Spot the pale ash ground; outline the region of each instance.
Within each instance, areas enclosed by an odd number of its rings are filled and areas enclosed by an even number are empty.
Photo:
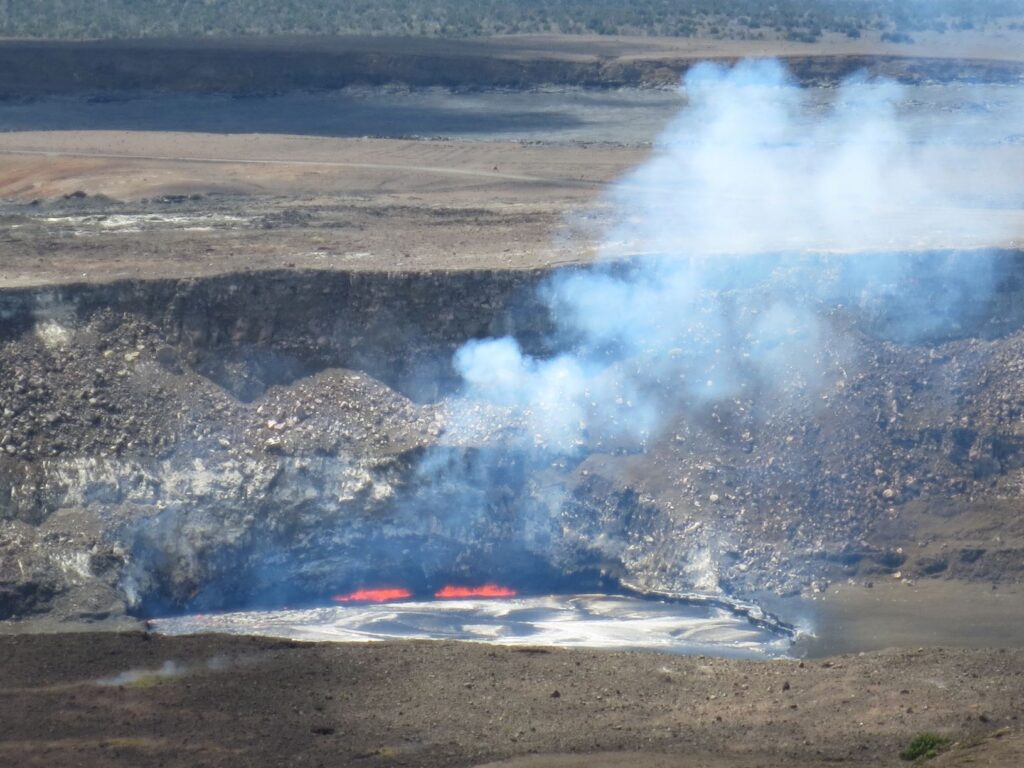
[[[0,285],[21,286],[131,278],[179,277],[273,268],[384,270],[531,268],[592,260],[608,211],[602,192],[648,156],[648,149],[615,146],[533,145],[481,142],[419,141],[117,132],[0,133],[0,198],[13,201],[52,200],[80,191],[128,202],[118,205],[87,203],[87,212],[120,217],[120,232],[109,226],[80,227],[60,217],[80,215],[81,210],[16,209],[0,243]],[[989,146],[967,152],[953,147],[948,157],[965,201],[957,210],[861,210],[876,239],[862,244],[865,250],[891,249],[1015,247],[1024,232],[1024,210],[1006,201],[1012,191],[992,181],[1024,177],[1024,146]],[[158,214],[164,210],[140,199],[182,194],[210,196],[192,205],[193,215],[214,208],[239,219],[235,226],[204,227],[210,222],[178,218],[137,232],[126,217]],[[896,231],[903,217],[924,215],[957,224],[929,234],[894,241],[876,220],[892,219]],[[764,249],[830,250],[834,244],[806,239],[796,243],[768,226],[759,239]],[[245,223],[248,216],[286,212],[309,214],[307,222],[256,231]],[[635,254],[637,243],[606,243],[609,254]],[[989,231],[1011,233],[992,243]]]

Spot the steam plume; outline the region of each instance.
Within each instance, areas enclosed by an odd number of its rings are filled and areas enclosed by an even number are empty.
[[[525,355],[513,338],[476,340],[459,349],[454,364],[465,381],[465,398],[509,407],[524,420],[523,439],[556,454],[623,441],[639,447],[682,410],[738,394],[807,395],[822,375],[821,354],[844,366],[842,338],[821,318],[838,307],[862,310],[884,325],[885,333],[902,340],[946,332],[987,297],[993,282],[991,259],[984,250],[956,256],[928,254],[927,247],[989,245],[1008,241],[1014,232],[997,214],[972,208],[957,148],[967,139],[947,126],[910,121],[901,113],[902,87],[858,76],[841,85],[829,103],[795,85],[778,61],[744,61],[731,68],[702,63],[689,71],[681,87],[689,103],[664,131],[651,158],[610,190],[614,221],[602,237],[598,266],[556,276],[544,288],[563,353],[542,360]]]

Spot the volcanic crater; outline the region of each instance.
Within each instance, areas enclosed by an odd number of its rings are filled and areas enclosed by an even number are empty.
[[[911,341],[891,337],[892,319],[870,311],[828,309],[823,321],[843,330],[849,373],[823,350],[826,377],[810,406],[756,393],[695,405],[640,446],[599,439],[557,456],[506,438],[514,426],[481,403],[452,414],[460,383],[452,363],[454,352],[469,339],[511,336],[540,360],[561,352],[541,287],[561,272],[591,269],[412,272],[261,272],[189,279],[80,284],[3,291],[0,460],[5,516],[1,617],[91,620],[316,603],[361,588],[392,585],[423,593],[450,584],[502,583],[525,593],[618,590],[667,595],[705,593],[743,600],[825,589],[833,581],[949,576],[998,581],[1020,575],[1024,558],[1012,517],[994,546],[985,532],[1020,489],[1024,439],[1017,430],[1024,403],[1017,367],[1022,356],[1020,253],[997,253],[998,288],[955,329]],[[795,371],[792,387],[807,387]]]

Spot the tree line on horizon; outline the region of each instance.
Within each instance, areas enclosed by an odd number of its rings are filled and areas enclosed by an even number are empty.
[[[290,35],[385,35],[459,38],[501,34],[547,33],[760,39],[768,36],[811,42],[830,32],[856,37],[870,31],[895,42],[909,42],[915,32],[978,28],[997,23],[1024,29],[1024,0],[743,0],[465,0],[0,0],[0,36],[11,38],[66,39],[104,39],[154,37],[220,37]]]

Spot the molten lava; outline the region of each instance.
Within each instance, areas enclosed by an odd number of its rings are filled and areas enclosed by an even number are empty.
[[[412,592],[403,588],[379,588],[377,589],[360,589],[347,594],[333,596],[332,600],[339,603],[360,602],[371,602],[375,603],[406,599],[412,597]]]
[[[517,596],[516,590],[494,584],[485,584],[480,586],[468,586],[447,585],[435,593],[435,598],[448,599],[453,599],[477,597],[492,598],[504,598]]]
[[[516,597],[517,590],[491,583],[475,586],[447,585],[435,592],[435,598],[442,599],[486,598],[503,598]],[[404,588],[386,587],[388,588],[364,588],[345,594],[334,595],[331,599],[338,603],[353,603],[357,602],[374,603],[382,603],[409,599],[413,596],[411,591]]]

